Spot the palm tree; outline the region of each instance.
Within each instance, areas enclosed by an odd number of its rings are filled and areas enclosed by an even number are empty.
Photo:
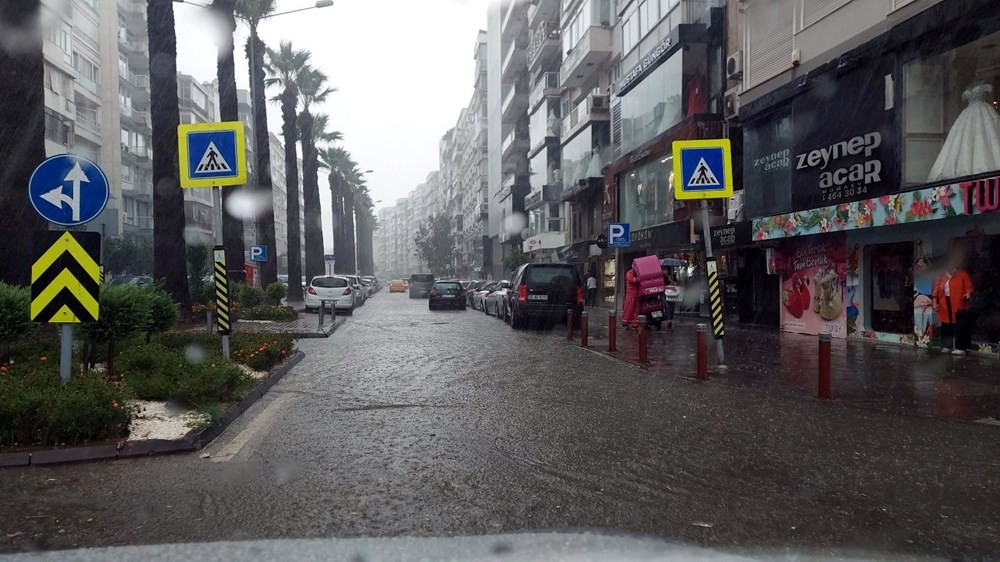
[[[345,220],[344,193],[347,189],[347,176],[356,173],[357,166],[353,161],[349,152],[340,147],[328,147],[320,152],[320,157],[324,166],[330,170],[328,179],[331,192],[331,216],[333,228],[334,246],[334,252],[338,260],[336,267],[336,271],[354,274],[353,270],[348,272],[341,262],[341,255],[346,261],[347,255]]]
[[[364,275],[374,275],[373,251],[373,234],[376,227],[376,221],[373,211],[374,206],[367,186],[362,185],[355,201],[355,213],[357,225],[357,243],[356,241],[358,267]]]
[[[264,57],[267,48],[258,36],[258,26],[263,19],[275,11],[276,0],[236,0],[235,14],[249,24],[250,36],[247,43],[246,52],[249,63],[250,84],[252,94],[254,145],[256,180],[257,189],[266,196],[267,204],[257,218],[258,243],[268,246],[276,253],[272,182],[270,172],[270,148],[266,109]],[[265,286],[277,281],[277,259],[270,259],[261,266],[261,281]]]
[[[234,15],[236,0],[214,0],[211,9],[225,25],[227,32],[218,48],[217,61],[217,75],[220,104],[220,116],[222,121],[239,121],[235,68],[233,35],[236,29],[236,23]],[[226,249],[227,268],[232,282],[246,279],[243,273],[245,264],[243,223],[241,218],[225,212],[226,203],[244,187],[232,187],[222,190],[223,206],[223,242]]]
[[[302,283],[295,280],[302,280],[302,263],[301,259],[302,239],[299,226],[301,222],[298,193],[299,193],[297,146],[298,138],[297,108],[299,92],[297,84],[300,74],[308,69],[309,51],[294,50],[290,42],[281,42],[277,51],[268,48],[269,70],[270,77],[265,81],[268,87],[278,87],[283,90],[274,99],[280,101],[283,121],[282,129],[284,138],[287,204],[287,253],[288,265],[287,272],[289,280],[287,302],[303,302]]]
[[[183,195],[178,178],[178,136],[179,114],[176,57],[176,39],[173,0],[149,0],[147,7],[147,20],[150,61],[155,61],[155,71],[150,73],[150,98],[152,129],[152,137],[156,142],[153,157],[154,277],[164,280],[164,288],[180,306],[184,317],[189,316],[191,303],[186,268],[186,246],[184,238],[185,220]]]
[[[4,83],[4,91],[0,98],[0,172],[0,211],[5,219],[0,222],[0,239],[4,239],[4,258],[0,267],[0,281],[17,285],[26,285],[30,282],[32,237],[36,231],[47,230],[49,226],[34,210],[24,192],[34,168],[45,159],[42,33],[38,28],[40,0],[29,0],[19,2],[0,2],[0,21],[6,22],[5,37],[12,39],[10,45],[17,45],[22,38],[25,42],[18,47],[0,47],[0,83]]]
[[[303,108],[299,116],[303,164],[303,184],[305,268],[307,278],[323,274],[324,268],[322,222],[318,183],[318,161],[317,142],[319,134],[327,134],[318,128],[316,120],[310,111],[311,106],[322,102],[335,90],[327,86],[327,76],[317,69],[309,68],[299,74],[298,86]]]

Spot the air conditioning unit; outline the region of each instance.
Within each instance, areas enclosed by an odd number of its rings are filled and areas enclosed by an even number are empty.
[[[724,105],[724,117],[728,120],[738,118],[739,114],[739,94],[741,90],[740,86],[729,90],[725,93],[723,107]]]
[[[743,76],[743,51],[737,51],[727,57],[726,66],[726,75],[728,80],[741,80]]]
[[[728,210],[727,214],[729,222],[737,222],[743,220],[744,216],[744,195],[742,191],[736,193],[729,199],[728,206]]]
[[[590,98],[590,108],[593,110],[607,110],[609,107],[609,100],[608,96],[600,95],[592,95]]]

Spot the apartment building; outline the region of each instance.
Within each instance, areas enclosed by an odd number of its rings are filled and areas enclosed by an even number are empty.
[[[192,76],[182,73],[177,74],[179,114],[179,123],[184,124],[219,122],[219,106],[217,85],[210,83],[200,83]],[[196,244],[215,245],[215,212],[212,189],[184,189],[184,206],[186,223],[185,230],[185,238],[188,244]]]
[[[535,262],[558,262],[557,250],[569,244],[567,216],[571,205],[562,201],[561,157],[562,153],[561,139],[562,109],[560,73],[562,52],[560,17],[561,13],[559,0],[536,0],[529,5],[528,16],[529,41],[527,52],[529,92],[525,97],[529,116],[528,152],[530,176],[530,192],[525,198],[524,205],[528,218],[528,236],[522,243],[522,252],[530,254]]]
[[[971,335],[972,348],[996,352],[1000,333],[993,319],[1000,313],[997,288],[1000,259],[1000,223],[993,214],[1000,206],[1000,143],[986,140],[1000,138],[1000,120],[995,109],[1000,100],[1000,15],[993,0],[778,0],[745,2],[735,16],[740,42],[729,50],[727,112],[733,127],[742,126],[743,165],[742,198],[746,234],[731,251],[731,261],[754,265],[736,273],[774,278],[773,285],[740,287],[740,318],[750,321],[763,317],[786,330],[803,333],[831,332],[835,337],[868,338],[919,346],[956,347],[940,337],[946,323]],[[946,269],[967,271],[976,290],[949,322],[940,322],[932,304],[931,289]],[[823,305],[801,312],[782,303],[807,278]]]

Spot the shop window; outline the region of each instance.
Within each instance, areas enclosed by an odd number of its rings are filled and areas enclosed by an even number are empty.
[[[682,97],[684,79],[683,74],[683,51],[678,51],[634,87],[621,97],[621,152],[626,153],[655,137],[681,121],[684,115]]]
[[[949,51],[915,60],[904,65],[902,79],[903,84],[904,180],[907,185],[942,181],[1000,170],[1000,116],[996,108],[1000,95],[1000,66],[996,63],[1000,55],[1000,33],[994,33]]]
[[[746,217],[751,218],[771,215],[789,210],[791,206],[792,168],[792,144],[793,140],[791,112],[787,107],[757,122],[750,123],[745,126],[743,143],[744,151],[744,207]]]
[[[630,223],[632,231],[672,221],[674,207],[673,190],[673,161],[671,156],[654,161],[622,174],[619,181],[621,202],[620,214],[622,222]]]
[[[878,245],[871,247],[870,303],[871,307],[871,328],[876,331],[901,334],[913,333],[914,321],[914,282],[913,278],[914,246],[911,242],[893,244]]]

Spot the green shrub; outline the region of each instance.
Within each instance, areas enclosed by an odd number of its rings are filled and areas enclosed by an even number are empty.
[[[0,362],[9,362],[10,356],[10,347],[16,340],[30,331],[32,327],[30,316],[30,310],[31,296],[29,288],[16,286],[0,283],[0,343],[3,347],[0,351]]]
[[[57,373],[38,368],[33,364],[23,367],[19,364],[6,376],[0,377],[0,446],[21,445],[45,445],[73,443],[89,440],[121,438],[127,434],[133,412],[125,404],[127,394],[125,390],[95,375],[75,375],[68,384],[62,385]]]
[[[260,306],[255,308],[246,310],[242,312],[238,315],[238,319],[247,320],[265,320],[285,322],[293,321],[298,318],[298,314],[294,308],[285,306]]]
[[[254,382],[234,363],[223,358],[219,347],[204,345],[199,338],[192,338],[185,343],[179,338],[169,338],[179,347],[170,347],[159,341],[134,346],[120,354],[118,359],[119,371],[129,387],[138,398],[149,400],[176,400],[195,407],[213,403],[239,400]],[[193,348],[199,348],[202,353],[194,362],[184,351]]]
[[[82,324],[82,333],[90,342],[92,349],[97,344],[107,344],[106,359],[109,377],[114,375],[113,362],[116,344],[144,331],[150,324],[150,312],[147,302],[146,289],[131,285],[104,285],[100,291],[100,314],[97,322]]]
[[[256,371],[267,371],[288,357],[293,351],[294,340],[287,334],[247,333],[242,333],[234,336],[232,342],[232,357],[236,362],[246,365]]]
[[[213,363],[206,361],[196,365],[191,365],[179,379],[177,391],[174,398],[188,404],[199,405],[240,400],[253,385],[253,380],[236,364],[219,359]]]
[[[147,322],[144,328],[148,342],[152,334],[164,332],[172,328],[178,317],[178,309],[169,294],[164,291],[160,285],[144,289],[144,305],[147,311]]]
[[[154,342],[149,344],[142,344],[130,346],[119,355],[116,362],[120,374],[137,398],[147,400],[168,400],[174,397],[178,379],[188,366],[182,351],[170,349],[159,343]]]
[[[263,304],[265,296],[263,289],[253,286],[243,284],[245,285],[239,285],[239,290],[237,288],[236,299],[243,308],[252,309]]]
[[[287,295],[287,289],[285,285],[280,282],[274,282],[265,288],[266,299],[270,305],[277,307],[281,306],[281,302]]]

